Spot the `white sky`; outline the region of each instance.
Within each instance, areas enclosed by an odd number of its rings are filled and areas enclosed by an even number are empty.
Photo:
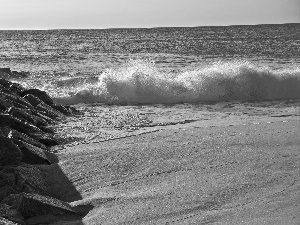
[[[300,0],[1,0],[0,5],[0,30],[15,29],[46,29],[77,28],[148,27],[177,26],[198,26],[221,25],[255,24],[280,23],[300,23]]]

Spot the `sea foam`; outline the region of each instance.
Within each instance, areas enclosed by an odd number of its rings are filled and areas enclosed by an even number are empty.
[[[155,62],[139,60],[130,60],[129,62],[117,68],[113,68],[107,69],[97,77],[81,77],[65,78],[58,80],[53,80],[41,88],[49,92],[57,103],[70,104],[99,102],[109,104],[140,104],[163,103],[191,103],[211,101],[242,100],[271,100],[300,99],[300,68],[296,67],[292,69],[273,69],[269,67],[261,67],[246,61],[219,62],[209,65],[195,66],[184,71],[176,72],[166,72],[156,67]]]

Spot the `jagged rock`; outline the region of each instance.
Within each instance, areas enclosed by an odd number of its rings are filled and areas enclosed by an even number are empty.
[[[6,197],[11,194],[16,194],[20,192],[14,189],[10,186],[6,184],[3,185],[1,185],[0,192],[0,201],[4,199]]]
[[[44,91],[42,91],[38,89],[30,89],[23,91],[21,94],[21,96],[26,96],[24,95],[30,94],[35,96],[41,100],[46,104],[48,105],[52,105],[54,104],[53,101],[49,95]]]
[[[67,109],[69,108],[67,108],[62,105],[58,105],[54,104],[52,105],[51,106],[51,107],[60,112],[64,114],[65,115],[71,115],[71,112]]]
[[[32,117],[33,116],[29,114],[25,111],[18,108],[12,107],[10,107],[7,111],[8,113],[16,118],[20,119],[25,120],[28,122],[29,122],[35,125],[37,124],[36,120]]]
[[[23,88],[23,86],[17,83],[14,83],[10,85],[9,90],[10,90],[19,94],[20,94],[27,89]]]
[[[22,165],[11,167],[13,166],[7,167],[3,167],[0,171],[1,184],[0,189],[0,202],[4,198],[11,194],[19,193],[23,192],[30,193],[35,193],[43,195],[49,195],[48,186],[45,180],[44,175],[38,168],[33,165],[25,164],[20,164]]]
[[[12,73],[10,68],[0,68],[0,72],[4,72],[10,74]]]
[[[36,109],[40,112],[42,112],[46,114],[46,116],[47,116],[52,119],[56,119],[60,117],[61,117],[65,116],[60,112],[48,105],[42,102],[43,103],[38,104],[36,107]]]
[[[9,88],[12,83],[13,85],[13,83],[5,79],[0,78],[0,84],[5,87]]]
[[[27,135],[28,134],[21,133],[15,130],[10,128],[11,127],[2,127],[0,128],[2,131],[4,136],[9,138],[13,141],[16,140],[20,140],[25,141],[25,142],[38,147],[45,150],[48,150],[46,146],[34,139]]]
[[[41,100],[37,97],[31,94],[28,94],[24,96],[24,100],[25,99],[33,106],[34,106],[37,111],[42,114],[48,117],[48,118],[55,119],[60,116],[58,111],[46,104]]]
[[[21,193],[23,194],[18,194],[10,195],[2,201],[3,204],[7,204],[18,210],[25,219],[41,215],[46,215],[50,214],[55,215],[65,215],[76,214],[73,210],[71,206],[67,203],[57,199],[46,196],[35,194]]]
[[[54,122],[55,121],[45,115],[41,112],[38,111],[34,109],[31,109],[32,114],[37,117],[43,119],[45,121],[46,121],[47,124],[53,124]]]
[[[18,225],[20,224],[11,221],[0,216],[0,224],[3,225]]]
[[[4,204],[0,204],[0,217],[2,217],[16,223],[24,225],[26,224],[22,215],[17,210],[12,208],[11,206]]]
[[[31,94],[27,94],[24,96],[22,97],[27,100],[31,105],[35,107],[39,104],[42,103],[42,100],[35,96]]]
[[[2,91],[0,91],[0,98],[4,101],[13,106],[20,108],[32,108],[32,105],[25,99],[21,97],[14,94],[5,93]]]
[[[1,77],[6,79],[13,78],[24,78],[28,77],[28,73],[21,71],[22,72],[15,71],[11,71],[11,69],[9,68],[0,68],[0,75]]]
[[[46,120],[42,117],[34,116],[30,110],[22,110],[14,107],[10,107],[7,111],[9,114],[19,119],[24,120],[36,126],[42,130],[46,132],[48,132],[52,133],[54,132],[50,129],[46,128],[46,127],[48,124]]]
[[[46,164],[50,165],[51,163],[46,154],[44,150],[36,146],[32,145],[20,140],[15,140],[14,142],[19,148],[22,152],[23,153],[23,157],[22,162],[30,164]]]
[[[2,111],[4,111],[10,106],[4,102],[4,101],[0,99],[0,110]]]
[[[27,134],[35,132],[41,132],[41,130],[37,127],[32,124],[28,123],[29,122],[22,121],[17,118],[16,118],[9,114],[0,113],[0,126],[4,127],[5,126],[11,127],[13,129],[25,134]]]
[[[70,114],[74,115],[78,115],[82,113],[81,112],[77,110],[77,109],[73,107],[68,105],[64,105],[64,106],[70,113]]]
[[[54,139],[53,135],[41,132],[37,132],[33,133],[27,134],[31,137],[43,144],[47,146],[51,146],[60,144]]]
[[[21,161],[23,157],[23,154],[19,148],[8,138],[1,135],[0,136],[0,166],[7,165],[12,165],[19,164]]]

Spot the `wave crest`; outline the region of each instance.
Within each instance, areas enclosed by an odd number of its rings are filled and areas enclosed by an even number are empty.
[[[69,78],[64,80],[54,81],[43,88],[59,103],[68,104],[100,102],[104,103],[125,104],[176,103],[189,103],[211,101],[240,100],[269,100],[300,99],[300,68],[296,67],[292,69],[281,69],[277,70],[267,67],[260,67],[246,61],[217,62],[217,63],[210,65],[194,67],[181,72],[164,72],[157,68],[154,62],[139,60],[132,60],[118,68],[110,68],[103,72],[99,77],[89,78]]]

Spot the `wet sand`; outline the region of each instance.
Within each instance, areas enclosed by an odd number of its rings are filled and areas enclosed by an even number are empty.
[[[198,224],[300,224],[300,118],[299,104],[287,105],[266,103],[242,104],[235,104],[219,104],[202,106],[150,107],[122,107],[125,122],[118,123],[112,119],[112,111],[106,111],[108,107],[96,106],[92,109],[102,114],[102,120],[107,117],[111,121],[105,125],[98,124],[98,134],[82,140],[53,149],[58,158],[57,169],[69,180],[67,184],[60,183],[60,175],[52,171],[48,176],[53,193],[59,198],[68,202],[79,209],[89,209],[88,213],[81,219],[75,218],[63,218],[54,224]],[[82,116],[80,124],[87,129],[96,125],[96,120],[100,123],[92,114]],[[59,129],[64,130],[73,129],[73,135],[77,132],[79,117],[71,121],[67,121]],[[130,126],[134,119],[127,115],[144,115],[135,120],[144,126]],[[118,114],[117,108],[113,108],[113,112]],[[107,124],[113,124],[114,130]],[[124,129],[119,129],[121,123]],[[78,141],[82,134],[78,134]]]

